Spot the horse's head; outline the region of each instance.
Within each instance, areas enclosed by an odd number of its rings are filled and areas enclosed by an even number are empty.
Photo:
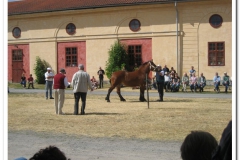
[[[148,73],[151,71],[155,71],[157,68],[157,67],[154,63],[153,61],[148,61],[144,63],[139,67],[139,70],[141,70]]]
[[[152,61],[147,62],[149,63],[149,67],[151,71],[156,71],[157,67],[155,63]]]

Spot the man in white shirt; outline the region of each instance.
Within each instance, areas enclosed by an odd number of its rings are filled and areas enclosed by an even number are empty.
[[[45,79],[46,83],[45,84],[46,96],[46,100],[48,99],[48,89],[50,93],[50,98],[49,96],[50,99],[54,99],[52,96],[52,88],[54,75],[51,71],[51,68],[47,68],[47,72],[45,74]]]
[[[92,91],[93,91],[92,83],[91,83],[89,74],[88,73],[84,71],[84,66],[83,64],[79,64],[78,69],[79,67],[79,71],[77,72],[73,75],[71,84],[73,88],[74,96],[75,100],[74,109],[74,115],[78,115],[79,103],[80,98],[82,102],[81,111],[81,115],[84,115],[85,113],[86,100],[88,88],[89,89]]]

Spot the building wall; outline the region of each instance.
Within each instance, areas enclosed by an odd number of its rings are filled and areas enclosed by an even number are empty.
[[[174,3],[168,4],[144,5],[83,10],[33,14],[14,16],[8,17],[9,28],[8,29],[8,41],[9,45],[18,44],[29,44],[29,72],[33,73],[36,56],[47,61],[56,72],[59,66],[65,67],[58,64],[57,58],[59,53],[57,45],[59,43],[77,42],[86,41],[86,70],[92,76],[97,76],[96,72],[100,66],[104,69],[108,56],[108,51],[117,39],[122,40],[135,40],[151,39],[152,44],[150,53],[153,60],[156,64],[165,65],[169,67],[173,67],[178,71],[180,75],[190,70],[191,65],[194,65],[198,76],[200,72],[203,72],[207,79],[212,79],[213,75],[217,71],[221,74],[226,71],[230,74],[232,66],[231,63],[232,54],[231,45],[232,44],[231,29],[232,22],[231,15],[231,0],[219,0],[217,5],[215,0],[210,1],[178,3],[177,5],[179,21],[178,30],[178,36],[177,38],[176,11]],[[226,55],[225,66],[211,67],[207,65],[207,43],[212,41],[225,41],[225,47]],[[217,29],[212,28],[208,22],[211,15],[215,13],[221,15],[224,21],[221,27]],[[138,19],[141,23],[141,29],[137,32],[132,32],[129,28],[129,22],[133,19]],[[72,35],[68,35],[65,28],[68,23],[74,23],[76,26],[76,34]],[[21,37],[17,39],[13,38],[12,31],[13,27],[19,27],[22,31]],[[73,75],[67,75],[70,77]]]

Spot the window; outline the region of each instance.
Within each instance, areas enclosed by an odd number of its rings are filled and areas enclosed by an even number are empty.
[[[71,35],[75,34],[76,30],[76,26],[72,23],[69,23],[66,27],[66,32],[70,35]]]
[[[65,48],[66,58],[66,67],[77,67],[77,48],[75,47],[71,47],[73,48]]]
[[[129,26],[130,29],[135,32],[139,31],[140,29],[141,24],[139,20],[135,19],[134,19],[130,21]]]
[[[129,45],[128,48],[129,64],[132,69],[134,69],[135,63],[136,63],[138,67],[142,64],[142,46],[140,45]]]
[[[22,49],[18,49],[16,50],[12,50],[12,61],[23,61],[23,50]]]
[[[21,31],[19,27],[15,27],[12,31],[12,33],[13,37],[18,38],[21,36]]]
[[[216,14],[212,15],[209,19],[209,22],[212,27],[215,28],[219,28],[222,24],[223,20],[221,16]]]
[[[223,42],[209,42],[208,45],[208,65],[211,66],[225,66],[225,43]]]

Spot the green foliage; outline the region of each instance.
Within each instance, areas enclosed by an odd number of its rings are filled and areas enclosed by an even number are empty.
[[[121,70],[128,70],[129,68],[129,58],[127,53],[125,49],[126,48],[125,45],[120,43],[121,42],[116,41],[111,47],[108,53],[109,53],[109,57],[107,63],[106,61],[106,66],[105,71],[108,78],[110,79],[113,72]]]
[[[38,56],[36,58],[36,62],[34,70],[34,72],[36,76],[36,82],[39,84],[45,84],[45,77],[46,67],[47,69],[50,65],[44,60],[41,60]]]

